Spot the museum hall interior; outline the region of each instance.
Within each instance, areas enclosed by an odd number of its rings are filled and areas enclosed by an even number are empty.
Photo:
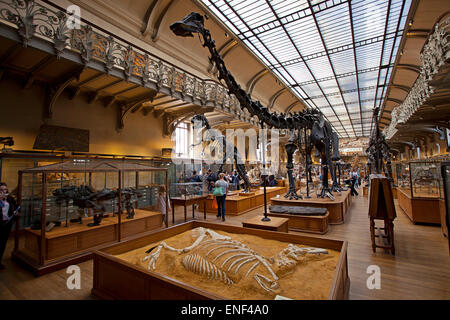
[[[175,316],[274,315],[282,300],[450,300],[450,47],[450,0],[0,0],[0,301],[98,300],[247,300],[260,301],[249,314],[248,305],[207,309],[191,303],[164,309]]]

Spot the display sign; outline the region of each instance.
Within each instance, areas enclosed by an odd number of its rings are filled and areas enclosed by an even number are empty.
[[[36,138],[33,149],[44,150],[70,151],[85,152],[89,152],[89,138],[90,134],[89,130],[48,125],[42,125]]]
[[[343,153],[354,153],[363,152],[363,148],[359,147],[357,148],[344,148],[340,150],[342,154]]]

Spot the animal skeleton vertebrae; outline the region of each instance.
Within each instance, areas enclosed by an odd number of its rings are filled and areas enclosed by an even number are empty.
[[[317,248],[301,248],[295,245],[290,244],[273,258],[267,258],[257,253],[239,241],[233,240],[229,237],[221,235],[210,229],[198,228],[192,231],[193,235],[198,234],[197,238],[192,245],[183,249],[178,249],[168,246],[165,242],[161,242],[157,247],[155,251],[142,260],[148,261],[148,268],[155,270],[157,261],[163,248],[176,253],[181,254],[191,252],[182,259],[182,263],[186,270],[202,276],[209,280],[216,281],[221,281],[228,285],[234,285],[242,279],[245,279],[251,276],[261,288],[268,292],[273,292],[279,288],[278,280],[280,279],[278,274],[283,274],[294,269],[301,259],[307,254],[327,254],[328,250]]]
[[[186,255],[183,260],[183,264],[185,268],[189,271],[205,276],[209,279],[222,281],[226,284],[233,285],[233,281],[229,278],[228,278],[227,274],[218,268],[212,263],[208,261],[204,258],[197,254],[191,255]]]

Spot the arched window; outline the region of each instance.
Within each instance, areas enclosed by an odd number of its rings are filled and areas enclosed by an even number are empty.
[[[182,123],[180,124],[179,124],[175,131],[175,148],[176,156],[179,158],[190,158],[191,156],[192,151],[190,147],[191,144],[193,139],[192,138],[192,133],[190,129],[190,125],[187,123]]]

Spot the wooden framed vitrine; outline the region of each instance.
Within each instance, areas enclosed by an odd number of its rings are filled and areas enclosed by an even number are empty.
[[[165,202],[165,214],[167,218],[168,198],[168,169],[151,167],[131,161],[118,160],[80,159],[73,158],[65,161],[19,171],[17,199],[22,208],[16,225],[13,258],[31,270],[34,274],[39,275],[91,258],[93,250],[144,232],[162,227],[163,215],[158,209],[158,205],[161,201]],[[169,219],[164,219],[167,227]]]

